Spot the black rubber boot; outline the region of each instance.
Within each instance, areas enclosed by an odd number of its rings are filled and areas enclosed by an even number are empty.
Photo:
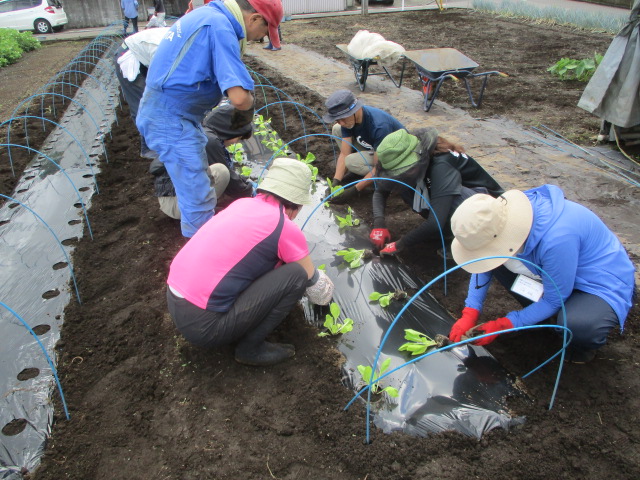
[[[252,349],[237,347],[235,353],[235,360],[239,363],[254,366],[268,366],[277,364],[294,356],[295,354],[295,346],[288,344],[271,343],[265,341],[256,348]]]

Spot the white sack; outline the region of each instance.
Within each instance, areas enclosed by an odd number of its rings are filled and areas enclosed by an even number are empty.
[[[404,47],[394,42],[385,40],[382,35],[364,30],[360,30],[354,36],[348,45],[347,50],[349,54],[355,58],[363,60],[366,59],[372,59],[378,62],[381,66],[388,67],[396,63],[405,51]]]

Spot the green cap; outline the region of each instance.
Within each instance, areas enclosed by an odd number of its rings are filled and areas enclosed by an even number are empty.
[[[415,151],[419,143],[418,137],[410,134],[403,128],[386,136],[379,145],[376,152],[380,163],[385,170],[392,171],[401,169],[405,169],[418,162],[419,156]]]

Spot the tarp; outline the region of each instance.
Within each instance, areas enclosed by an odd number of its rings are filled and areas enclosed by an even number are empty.
[[[613,40],[604,56],[602,61],[586,87],[580,100],[578,106],[612,124],[624,128],[632,127],[640,124],[640,17],[640,0],[635,0],[631,12],[629,21]]]

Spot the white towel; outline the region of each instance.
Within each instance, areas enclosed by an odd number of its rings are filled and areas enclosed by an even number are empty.
[[[131,82],[136,79],[140,71],[140,63],[132,52],[129,50],[122,55],[117,60],[121,70],[124,77]]]

